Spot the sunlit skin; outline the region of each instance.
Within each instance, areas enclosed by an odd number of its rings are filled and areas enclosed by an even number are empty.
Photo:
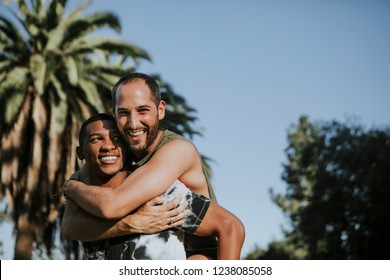
[[[159,232],[168,228],[180,226],[184,222],[183,218],[187,212],[182,210],[186,208],[186,203],[177,208],[180,198],[179,198],[167,204],[163,205],[163,198],[157,197],[142,206],[133,214],[127,215],[118,221],[102,220],[86,212],[71,199],[67,203],[62,221],[61,228],[63,237],[68,240],[94,241],[112,237],[125,235],[131,233],[143,233],[147,234]],[[112,188],[118,185],[127,177],[127,171],[121,171],[124,165],[124,159],[122,151],[124,151],[124,141],[121,139],[119,131],[114,120],[96,120],[86,126],[85,137],[83,142],[75,149],[80,160],[86,160],[78,176],[81,181],[89,184]],[[168,225],[169,217],[174,217],[175,222]]]
[[[86,135],[83,147],[78,146],[76,150],[79,159],[87,161],[83,167],[81,174],[83,180],[91,184],[95,184],[104,185],[116,174],[123,169],[124,162],[123,153],[124,148],[123,141],[119,132],[116,126],[116,123],[110,120],[97,120],[87,125],[86,130]],[[124,173],[121,177],[126,175]]]
[[[141,158],[151,152],[157,144],[157,140],[162,133],[158,128],[159,121],[165,117],[165,102],[161,100],[157,107],[153,97],[153,95],[148,87],[142,79],[136,79],[130,83],[119,86],[116,96],[116,101],[115,114],[117,121],[117,125],[123,136],[127,141],[136,158]]]
[[[123,145],[119,132],[114,121],[106,120],[98,120],[91,123],[86,126],[86,136],[82,147],[77,147],[77,154],[80,159],[85,161],[81,174],[81,180],[89,184],[94,184],[114,188],[126,178],[126,172],[119,172],[123,169],[123,165],[124,160],[122,155]],[[240,231],[233,215],[225,209],[220,207],[216,203],[211,202],[209,210],[196,232],[197,235],[208,236],[213,234],[219,237],[220,242],[218,255],[220,258],[233,259],[240,259],[239,255],[241,243],[231,242],[231,240],[243,240],[244,233]],[[188,259],[207,259],[202,255],[193,255]],[[140,144],[145,146],[145,142],[139,141]],[[141,129],[137,128],[138,132]]]
[[[177,178],[191,190],[202,195],[209,196],[207,181],[203,172],[201,159],[196,149],[192,143],[178,139],[174,139],[161,146],[148,161],[138,168],[120,184],[114,188],[102,188],[94,186],[85,187],[82,183],[73,181],[67,184],[66,193],[80,205],[89,212],[105,219],[117,219],[132,211],[150,199],[161,194],[169,188]],[[128,83],[120,85],[115,94],[115,102],[114,112],[119,130],[131,148],[135,156],[140,159],[152,152],[156,146],[163,132],[158,130],[158,123],[165,117],[165,103],[161,100],[157,105],[152,93],[144,80],[138,78]],[[212,201],[210,207],[196,234],[209,235],[214,234],[219,236],[218,251],[218,259],[239,259],[245,233],[242,223],[233,215]],[[192,259],[205,257],[196,254]]]

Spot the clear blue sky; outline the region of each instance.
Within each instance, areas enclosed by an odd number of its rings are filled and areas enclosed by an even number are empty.
[[[358,117],[366,127],[390,125],[390,2],[377,0],[328,0],[324,1],[242,0],[185,1],[181,0],[153,1],[133,1],[123,0],[109,1],[93,0],[89,10],[103,11],[108,10],[117,14],[122,23],[123,31],[120,37],[148,51],[153,59],[152,63],[142,62],[140,70],[149,73],[158,73],[198,111],[198,126],[203,128],[204,138],[197,137],[193,140],[200,152],[215,160],[213,182],[220,204],[234,213],[245,223],[247,235],[243,250],[243,257],[257,245],[264,248],[269,242],[282,238],[281,226],[288,226],[280,209],[271,202],[268,190],[271,186],[278,192],[284,192],[286,185],[281,179],[282,163],[286,161],[284,150],[287,145],[287,130],[290,125],[297,122],[300,115],[305,114],[312,120],[334,120],[344,121],[346,116]]]

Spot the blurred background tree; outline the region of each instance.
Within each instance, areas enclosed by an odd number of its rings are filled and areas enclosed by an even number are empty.
[[[271,243],[267,249],[246,257],[250,259],[366,259],[387,259],[390,248],[389,234],[390,212],[390,147],[390,128],[379,128],[365,129],[351,118],[344,123],[334,121],[314,124],[310,122],[306,116],[302,116],[297,125],[292,125],[288,133],[289,144],[286,151],[288,161],[284,166],[282,178],[287,184],[286,194],[274,194],[271,189],[271,196],[273,200],[283,211],[290,221],[291,229],[285,231],[286,240]]]
[[[98,112],[111,112],[111,88],[118,78],[128,72],[137,71],[140,62],[150,60],[149,54],[144,50],[117,37],[121,30],[120,20],[113,14],[108,12],[88,13],[89,2],[85,2],[70,11],[66,0],[19,0],[10,2],[0,13],[0,200],[7,205],[5,211],[0,214],[0,220],[12,218],[16,238],[15,247],[15,259],[31,259],[33,251],[44,252],[50,259],[63,207],[63,199],[59,194],[62,183],[79,165],[74,152],[80,123],[92,114]],[[390,151],[389,128],[373,128],[368,130],[350,119],[346,123],[334,122],[311,123],[304,115],[296,125],[292,125],[288,133],[287,161],[281,178],[287,183],[286,194],[274,194],[271,190],[271,197],[289,219],[291,228],[284,230],[285,240],[271,242],[266,249],[257,248],[246,258],[253,259],[388,259],[386,254],[390,247],[387,225],[390,219],[389,189]],[[154,74],[161,86],[163,99],[168,103],[164,127],[190,138],[201,133],[200,129],[195,127],[196,110],[189,106],[184,98],[173,91],[173,87]],[[66,258],[78,258],[75,243],[65,243]],[[113,36],[101,35],[112,32]]]
[[[147,52],[114,36],[101,35],[103,29],[118,33],[122,30],[120,21],[113,13],[107,12],[86,13],[86,9],[90,4],[89,0],[67,12],[67,0],[27,0],[9,1],[0,14],[0,156],[1,200],[7,199],[5,214],[12,216],[16,238],[14,259],[31,259],[34,248],[46,254],[50,259],[56,231],[59,229],[59,218],[63,210],[63,199],[60,195],[63,181],[77,169],[79,164],[75,155],[79,125],[92,114],[98,112],[111,112],[111,87],[123,74],[136,71],[140,61],[151,60]],[[161,85],[163,99],[168,102],[165,127],[190,138],[194,135],[201,135],[200,130],[193,127],[196,111],[187,104],[185,99],[173,91],[171,86],[165,82],[157,74],[153,75]],[[70,259],[75,244],[65,244],[66,257]]]

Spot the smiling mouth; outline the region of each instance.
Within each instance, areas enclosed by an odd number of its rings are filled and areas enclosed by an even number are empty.
[[[147,130],[143,129],[141,130],[128,130],[127,133],[131,138],[136,139],[138,139],[147,132],[145,131]]]
[[[101,155],[103,156],[99,156],[100,161],[104,163],[111,163],[116,162],[119,157],[119,155]]]
[[[117,156],[105,156],[101,158],[102,160],[109,161],[115,160],[119,157]]]
[[[130,132],[130,135],[133,136],[139,136],[143,134],[145,132],[143,131],[139,131],[135,132]]]

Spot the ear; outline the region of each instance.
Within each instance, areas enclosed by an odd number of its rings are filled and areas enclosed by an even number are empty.
[[[159,104],[157,110],[158,108],[158,114],[159,120],[162,120],[165,116],[165,109],[166,105],[165,101],[161,100]]]
[[[77,156],[79,159],[80,160],[84,160],[85,158],[85,157],[80,146],[77,146],[76,148],[76,152]]]

